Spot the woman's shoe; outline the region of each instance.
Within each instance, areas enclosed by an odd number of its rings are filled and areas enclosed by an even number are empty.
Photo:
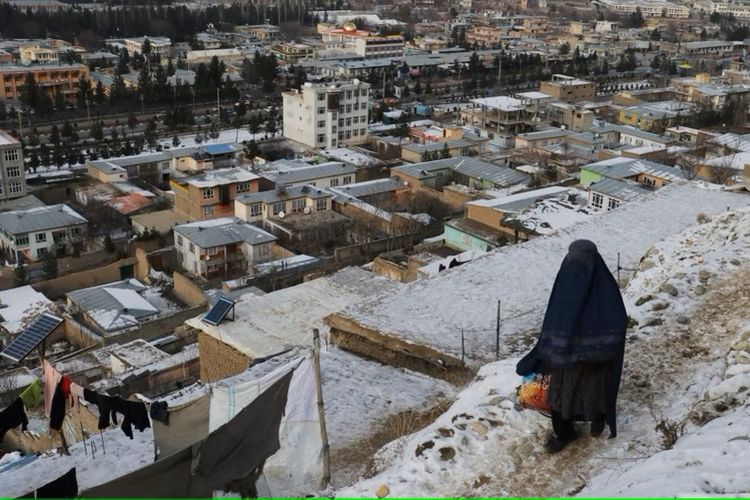
[[[592,423],[591,421],[590,435],[593,437],[599,437],[603,432],[605,426],[605,422],[603,421],[593,421]]]
[[[556,436],[552,436],[546,443],[545,447],[548,453],[553,454],[563,450],[570,443],[576,439],[574,438],[570,440],[566,441],[560,439]]]

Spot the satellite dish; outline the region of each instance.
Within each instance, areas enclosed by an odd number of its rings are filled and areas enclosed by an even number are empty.
[[[281,211],[278,213],[278,217],[282,219],[286,216],[284,215],[286,215],[284,211]]]
[[[304,210],[304,214],[310,214],[311,212],[311,211],[310,207],[305,207]]]

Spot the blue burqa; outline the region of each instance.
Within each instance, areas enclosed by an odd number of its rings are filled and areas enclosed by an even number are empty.
[[[577,240],[572,243],[557,275],[548,304],[540,336],[536,345],[517,365],[517,373],[523,375],[555,368],[566,368],[578,363],[605,363],[610,366],[607,386],[606,421],[610,428],[610,437],[616,435],[616,416],[615,405],[622,372],[626,330],[628,319],[618,285],[607,267],[593,242],[586,240]]]

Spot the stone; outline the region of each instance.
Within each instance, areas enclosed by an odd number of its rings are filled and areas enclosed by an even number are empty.
[[[527,456],[531,454],[534,450],[534,446],[533,443],[527,440],[517,447],[516,452],[520,454],[520,456]]]
[[[699,280],[704,283],[708,281],[711,276],[710,272],[704,269],[703,269],[699,271],[698,276]]]
[[[652,311],[660,311],[668,308],[669,307],[669,303],[665,302],[657,302],[652,305]]]
[[[695,287],[693,291],[694,291],[695,295],[701,296],[705,294],[706,293],[706,289],[704,286],[700,285],[699,285]]]
[[[469,425],[469,426],[473,431],[482,436],[486,436],[488,432],[488,430],[487,426],[480,422],[476,421],[472,421]]]
[[[679,294],[678,290],[675,286],[670,283],[665,283],[660,286],[660,291],[668,294],[674,297],[675,297]]]
[[[417,446],[416,450],[415,451],[415,456],[418,456],[416,457],[422,456],[425,450],[430,449],[434,447],[434,442],[430,440]]]
[[[649,294],[650,295],[647,295],[643,296],[636,300],[635,304],[636,306],[640,306],[654,299],[654,296]]]
[[[685,316],[678,316],[676,319],[677,323],[682,324],[689,324],[691,319]]]
[[[637,320],[634,318],[630,317],[629,316],[628,321],[627,329],[631,329],[633,328],[639,324]]]
[[[651,318],[647,320],[646,321],[641,328],[644,328],[652,326],[659,326],[663,324],[663,320],[660,318]]]
[[[455,435],[455,431],[452,429],[444,427],[442,427],[437,429],[437,432],[443,437],[452,437]]]
[[[439,451],[441,460],[445,461],[449,461],[453,459],[454,458],[456,453],[454,448],[450,447],[444,447],[437,450]]]
[[[740,265],[740,261],[738,259],[734,258],[729,261],[731,265],[738,266]]]
[[[641,271],[644,271],[652,268],[656,266],[656,265],[653,261],[649,259],[646,259],[641,262],[640,266],[639,266]]]
[[[376,489],[375,494],[378,498],[383,498],[389,495],[390,491],[387,485],[386,484],[382,484]]]
[[[495,396],[489,400],[489,404],[495,406],[500,405],[505,398],[504,398],[500,396]]]

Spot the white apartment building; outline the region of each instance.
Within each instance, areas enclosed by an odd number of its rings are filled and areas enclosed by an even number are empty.
[[[136,38],[128,38],[124,40],[125,45],[128,51],[132,55],[134,52],[143,53],[143,45],[146,39],[148,39],[151,47],[151,53],[160,55],[161,56],[168,56],[171,45],[171,39],[167,37],[138,37]]]
[[[25,179],[25,168],[21,144],[17,139],[6,133],[0,130],[0,200],[12,199],[27,195],[27,191]]]
[[[20,48],[20,58],[22,64],[59,64],[59,56],[57,51],[51,48],[36,46],[28,46]]]
[[[602,5],[611,11],[626,14],[635,13],[639,7],[644,17],[653,17],[688,18],[690,15],[690,8],[663,0],[598,0],[598,3]]]
[[[726,15],[731,14],[737,18],[743,18],[745,19],[750,18],[750,4],[745,3],[725,2],[711,2],[708,9],[709,13],[717,12],[717,13]]]
[[[301,89],[283,93],[283,126],[284,136],[312,148],[330,148],[361,144],[367,142],[368,106],[370,84],[355,79],[350,82],[338,83],[332,85],[305,83]]]
[[[58,255],[66,255],[72,253],[75,244],[83,242],[86,235],[88,220],[66,205],[60,204],[23,210],[11,211],[0,214],[0,245],[7,258],[14,262],[18,262],[20,256],[27,261],[37,261],[43,259],[49,252]]]

